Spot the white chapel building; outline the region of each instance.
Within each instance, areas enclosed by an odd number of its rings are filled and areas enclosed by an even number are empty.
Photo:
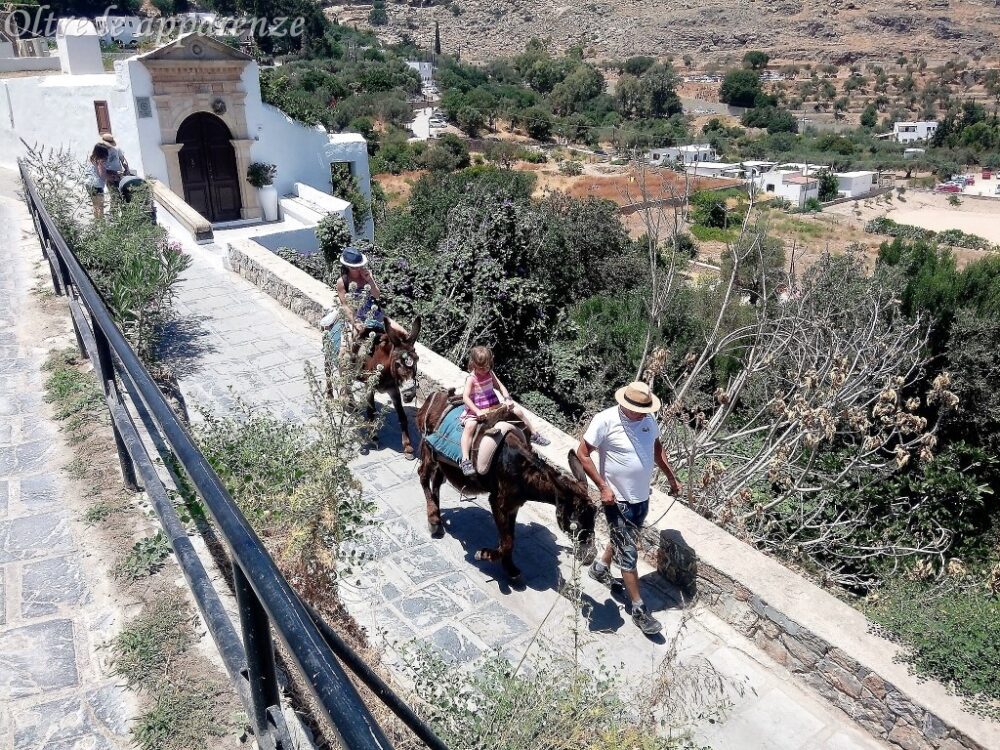
[[[159,181],[214,225],[227,222],[261,220],[262,210],[257,191],[246,180],[248,164],[258,161],[277,165],[275,184],[279,196],[307,196],[305,213],[316,216],[333,207],[350,220],[350,204],[331,195],[331,169],[344,164],[356,178],[362,191],[370,198],[370,178],[366,140],[355,133],[333,134],[295,120],[261,100],[258,65],[251,57],[210,37],[191,33],[152,51],[114,62],[114,72],[104,72],[97,30],[90,21],[61,20],[57,40],[61,71],[0,79],[0,165],[14,168],[26,145],[66,148],[84,162],[102,133],[111,131],[135,174]],[[363,233],[371,238],[371,219]]]

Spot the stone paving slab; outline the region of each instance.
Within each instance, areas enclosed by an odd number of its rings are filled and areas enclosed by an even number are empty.
[[[47,621],[10,629],[0,634],[0,685],[9,699],[14,699],[42,694],[77,685],[78,678],[72,621],[64,619]]]
[[[552,508],[529,504],[519,516],[515,556],[526,577],[524,590],[512,590],[497,566],[473,559],[477,548],[495,545],[496,531],[485,499],[463,499],[447,485],[442,490],[442,513],[447,532],[443,540],[431,540],[427,532],[423,496],[416,475],[416,464],[401,457],[397,446],[359,457],[352,467],[370,497],[375,500],[381,525],[371,530],[361,547],[371,558],[342,585],[342,599],[360,624],[368,628],[374,643],[384,648],[387,664],[399,663],[397,648],[413,640],[428,646],[450,661],[466,664],[496,648],[510,658],[520,658],[534,637],[534,647],[565,653],[572,605],[557,592],[561,581],[572,575],[568,541],[557,529]],[[185,245],[193,261],[180,287],[178,305],[185,315],[196,315],[208,348],[190,353],[190,373],[180,379],[189,403],[217,409],[230,407],[235,396],[293,418],[306,418],[309,408],[302,365],[308,360],[321,373],[322,358],[320,333],[222,265],[226,231],[219,231],[214,246]],[[726,678],[732,707],[723,723],[699,725],[696,736],[719,750],[761,747],[806,750],[868,750],[885,747],[795,679],[759,649],[706,609],[681,610],[680,599],[648,566],[640,568],[644,598],[661,619],[682,663],[711,664]],[[585,656],[595,665],[600,655],[630,674],[649,674],[665,653],[665,641],[648,640],[635,629],[620,596],[583,576],[582,587],[592,615],[586,629]],[[398,426],[391,415],[382,435],[386,445],[399,446]]]
[[[14,198],[13,173],[0,169],[0,750],[123,750],[130,745],[128,722],[135,712],[135,698],[101,670],[102,660],[96,649],[115,630],[118,612],[95,602],[85,557],[88,553],[85,535],[71,509],[62,471],[59,432],[44,403],[42,365],[49,345],[40,345],[18,326],[25,321],[11,311],[26,309],[33,280],[32,267],[41,256],[34,230],[23,204]],[[64,334],[71,337],[67,312]]]

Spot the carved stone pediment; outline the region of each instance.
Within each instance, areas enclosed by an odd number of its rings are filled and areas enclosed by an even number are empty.
[[[170,43],[138,57],[144,64],[157,63],[161,61],[180,62],[184,61],[201,62],[248,62],[253,59],[241,51],[225,44],[213,38],[197,33],[193,33],[185,35]]]

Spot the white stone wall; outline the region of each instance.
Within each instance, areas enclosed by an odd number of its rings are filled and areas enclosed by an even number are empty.
[[[60,61],[58,57],[51,56],[39,57],[20,57],[4,56],[0,49],[0,72],[29,72],[56,71],[60,69]]]
[[[278,168],[275,183],[280,196],[291,193],[295,182],[303,183],[325,193],[330,193],[330,164],[334,162],[351,162],[353,174],[358,178],[362,191],[371,197],[370,176],[366,141],[360,134],[329,134],[319,126],[311,127],[295,120],[274,107],[261,101],[258,65],[250,63],[241,77],[246,91],[246,112],[249,135],[258,142],[250,149],[253,160],[276,164]],[[364,234],[371,240],[373,234],[373,227],[370,218]]]
[[[123,108],[121,115],[123,121],[132,123],[130,128],[134,133],[135,146],[124,150],[130,166],[136,173],[145,177],[154,177],[169,186],[169,178],[165,156],[160,146],[161,134],[157,108],[152,100],[153,86],[149,70],[134,58],[115,62],[116,75],[127,89],[121,103]],[[150,99],[151,117],[138,117],[136,97],[146,97]],[[129,138],[123,131],[120,136],[116,130],[116,136],[120,145]]]
[[[103,63],[98,33],[92,22],[86,19],[71,19],[61,19],[58,23],[56,39],[63,73],[78,75],[91,75],[103,73]]]
[[[112,129],[132,166],[140,172],[139,144],[135,128],[134,103],[127,87],[112,74],[70,76],[62,75],[19,77],[0,81],[0,166],[15,167],[17,158],[24,155],[25,149],[20,139],[32,144],[67,148],[82,161],[87,159],[99,136],[94,107],[94,101],[107,101]]]

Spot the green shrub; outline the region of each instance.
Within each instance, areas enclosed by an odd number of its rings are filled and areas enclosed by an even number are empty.
[[[726,229],[714,227],[708,227],[697,224],[693,224],[690,228],[690,232],[697,240],[704,241],[731,243],[735,241],[739,236],[739,232],[738,228],[730,228]]]
[[[331,278],[331,269],[321,253],[303,254],[294,249],[280,246],[274,254],[313,277],[325,283],[336,280]],[[334,272],[338,271],[339,267],[333,266]]]
[[[306,372],[311,388],[314,417],[305,425],[296,419],[282,419],[240,403],[232,414],[207,413],[194,433],[199,446],[255,530],[268,541],[270,549],[291,579],[300,583],[300,592],[323,599],[334,594],[343,563],[350,565],[353,556],[348,546],[372,520],[373,504],[349,469],[349,463],[357,454],[361,419],[349,399],[325,399],[309,365]],[[349,387],[353,375],[346,363],[336,382],[331,382],[331,391]]]
[[[359,233],[363,230],[367,219],[371,213],[371,202],[362,191],[357,177],[352,175],[349,164],[343,163],[331,163],[331,194],[352,204],[352,215],[355,231]]]
[[[388,16],[386,11],[384,2],[375,2],[368,16],[369,23],[373,26],[383,26],[388,24]]]
[[[247,169],[247,182],[252,186],[259,189],[273,184],[277,169],[277,165],[259,162],[252,162]]]
[[[965,248],[992,251],[998,247],[988,240],[978,235],[967,233],[961,230],[950,229],[939,232],[907,224],[900,224],[887,217],[879,217],[868,222],[865,227],[866,233],[885,234],[900,239],[910,241],[935,242],[946,245]]]
[[[322,255],[330,272],[339,273],[339,259],[344,249],[350,245],[352,238],[350,229],[342,216],[338,214],[328,213],[318,224],[315,231]]]
[[[921,674],[941,681],[950,689],[968,699],[971,709],[1000,720],[1000,640],[1000,598],[981,585],[941,588],[915,581],[897,581],[884,589],[876,600],[867,610],[869,616],[896,636],[905,649],[902,659]]]
[[[583,166],[581,162],[570,159],[560,161],[559,168],[559,173],[566,176],[578,176],[583,174]]]

